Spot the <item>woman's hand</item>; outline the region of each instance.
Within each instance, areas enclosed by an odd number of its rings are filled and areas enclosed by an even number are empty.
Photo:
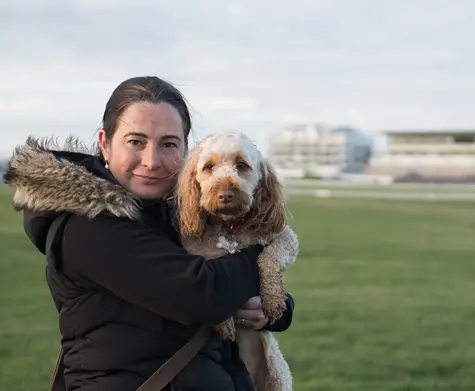
[[[266,326],[268,322],[268,320],[265,316],[262,311],[262,305],[261,300],[259,296],[255,296],[247,301],[243,306],[234,316],[234,320],[237,327],[243,328],[251,330],[260,330]]]

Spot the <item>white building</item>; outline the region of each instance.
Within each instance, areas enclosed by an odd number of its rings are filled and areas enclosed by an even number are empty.
[[[389,131],[383,132],[386,136],[386,152],[380,156],[372,157],[368,166],[367,173],[377,175],[389,175],[396,179],[409,178],[434,181],[456,181],[473,180],[475,176],[475,130],[442,130],[408,131]]]
[[[272,136],[269,141],[268,152],[269,158],[276,166],[279,171],[283,176],[296,177],[319,177],[328,178],[335,177],[342,173],[363,173],[371,154],[372,139],[366,134],[351,128],[343,127],[331,127],[319,124],[303,124],[286,127]]]

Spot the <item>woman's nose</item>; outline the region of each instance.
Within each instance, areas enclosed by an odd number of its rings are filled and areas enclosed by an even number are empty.
[[[147,148],[142,152],[141,161],[142,165],[146,167],[148,168],[146,169],[152,170],[160,167],[161,165],[161,156],[159,152],[154,148]]]

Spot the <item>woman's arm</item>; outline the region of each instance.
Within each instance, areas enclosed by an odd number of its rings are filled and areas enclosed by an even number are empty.
[[[258,294],[258,275],[257,258],[263,247],[253,246],[238,253],[224,256],[218,259],[206,261],[203,257],[190,255],[181,247],[175,244],[163,234],[138,222],[101,215],[92,220],[79,216],[72,216],[65,228],[62,246],[63,261],[65,273],[78,280],[89,281],[106,289],[125,300],[146,308],[166,318],[185,324],[217,324],[228,318],[250,298]]]

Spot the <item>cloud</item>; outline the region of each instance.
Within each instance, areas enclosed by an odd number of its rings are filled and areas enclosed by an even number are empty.
[[[318,0],[238,2],[229,3],[213,0],[175,2],[142,0],[131,1],[87,0],[35,0],[23,1],[3,0],[0,6],[0,131],[3,137],[0,154],[5,154],[30,133],[61,136],[74,133],[89,139],[98,127],[107,98],[118,83],[131,76],[153,74],[171,81],[183,91],[191,105],[198,138],[216,130],[234,128],[249,132],[265,150],[266,138],[286,123],[310,121],[353,125],[369,131],[388,128],[473,126],[473,108],[475,104],[475,59],[470,38],[474,33],[475,3],[467,1],[420,0],[416,3],[406,0],[390,3],[373,0]]]

